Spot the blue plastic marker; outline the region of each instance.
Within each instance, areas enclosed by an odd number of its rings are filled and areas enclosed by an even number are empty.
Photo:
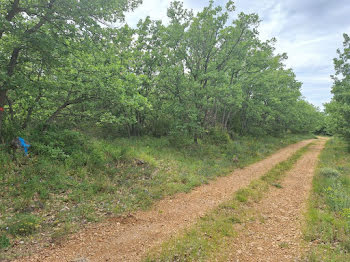
[[[23,138],[19,137],[18,139],[19,139],[20,144],[23,148],[25,152],[25,155],[28,156],[28,150],[30,146],[30,144],[27,144],[25,140]]]

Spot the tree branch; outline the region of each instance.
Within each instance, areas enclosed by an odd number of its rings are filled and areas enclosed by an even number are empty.
[[[240,42],[241,42],[241,40],[246,29],[247,28],[243,28],[240,34],[240,35],[235,43],[228,53],[228,54],[225,55],[225,57],[221,63],[217,66],[217,70],[221,70],[221,68],[227,61],[230,57],[232,53]]]
[[[19,11],[20,13],[19,2],[21,1],[17,0],[14,0],[14,1],[10,10],[9,12],[8,10],[8,13],[5,18],[9,23]],[[1,39],[3,34],[5,30],[3,29],[1,30],[0,31],[0,39]]]
[[[71,100],[69,100],[70,93],[67,97],[67,100],[59,107],[56,110],[45,122],[43,129],[44,131],[47,130],[47,129],[51,122],[52,123],[61,112],[63,110],[69,106],[69,105],[76,104],[80,103],[88,99],[90,99],[84,96]]]
[[[47,20],[48,16],[52,13],[52,9],[56,0],[51,0],[48,4],[47,8],[48,10],[48,11],[39,21],[36,25],[29,29],[25,31],[25,35],[29,35],[38,31],[44,24]]]

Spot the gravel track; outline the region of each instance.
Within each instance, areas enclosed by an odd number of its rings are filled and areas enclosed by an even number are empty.
[[[312,186],[312,180],[318,160],[318,156],[324,147],[326,140],[325,138],[320,138],[315,145],[311,146],[308,152],[303,155],[301,159],[298,160],[293,169],[289,171],[281,184],[282,188],[274,188],[269,191],[268,195],[259,202],[254,204],[250,208],[254,210],[255,218],[245,224],[238,236],[233,242],[231,248],[232,252],[225,261],[233,261],[237,262],[250,261],[272,262],[291,261],[299,261],[307,248],[302,239],[302,228],[304,220],[303,214],[306,209],[306,205]]]

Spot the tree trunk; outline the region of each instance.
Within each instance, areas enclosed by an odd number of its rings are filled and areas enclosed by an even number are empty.
[[[38,96],[36,98],[34,103],[28,110],[27,116],[22,126],[22,129],[26,129],[27,126],[31,119],[31,116],[35,107],[39,102],[39,101],[41,98],[41,91],[40,91]]]
[[[230,110],[227,115],[224,125],[224,127],[227,131],[227,128],[228,122],[231,116],[232,110]]]
[[[203,122],[202,125],[205,129],[207,127],[207,123],[209,123],[208,116],[209,118],[209,109],[206,109],[204,116]]]
[[[240,131],[241,135],[242,135],[246,134],[247,128],[247,124],[248,120],[246,116],[244,115],[246,114],[244,114],[241,119],[241,133]]]
[[[196,133],[194,136],[194,143],[197,144],[198,144],[198,136]]]
[[[217,118],[218,106],[215,100],[215,106],[214,121],[214,127],[216,127],[217,123]]]
[[[6,99],[9,107],[10,118],[13,123],[14,120],[14,113],[13,109],[12,102],[7,95]]]
[[[226,117],[226,107],[224,107],[224,109],[221,122],[221,126],[224,126],[225,121]]]
[[[43,131],[46,131],[50,124],[59,114],[59,113],[69,105],[71,104],[67,102],[65,103],[58,108],[57,109],[45,122],[44,126],[43,127]]]
[[[129,139],[131,136],[130,126],[131,125],[127,124],[127,130]]]
[[[19,48],[14,48],[11,56],[10,61],[7,68],[7,76],[10,77],[14,74],[15,68],[19,54],[21,49]],[[3,109],[6,103],[7,91],[7,87],[8,83],[6,83],[1,87],[0,88],[0,107]],[[3,133],[2,131],[4,118],[5,112],[2,110],[0,110],[0,140],[3,141]]]
[[[3,89],[1,90],[0,91],[0,109],[1,107],[0,114],[0,141],[3,141],[3,135],[2,128],[5,112],[3,110],[4,107],[6,102],[6,95],[7,91]]]

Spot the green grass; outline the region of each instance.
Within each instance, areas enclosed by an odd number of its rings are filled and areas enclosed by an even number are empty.
[[[250,218],[249,213],[254,212],[249,207],[252,202],[257,202],[262,199],[271,186],[279,185],[279,181],[283,178],[287,171],[291,169],[296,162],[308,149],[309,145],[300,149],[292,156],[288,159],[280,163],[259,179],[252,181],[248,187],[237,191],[231,201],[226,202],[213,211],[202,218],[191,228],[184,233],[171,239],[160,247],[150,252],[144,260],[148,262],[159,261],[213,261],[219,259],[226,261],[226,256],[230,251],[230,243],[237,234],[237,229],[235,225],[242,223]]]
[[[16,162],[12,161],[4,148],[0,148],[0,233],[3,249],[0,253],[0,259],[21,255],[20,249],[25,245],[29,247],[35,242],[49,243],[59,241],[85,224],[92,223],[108,217],[139,209],[148,209],[157,199],[180,192],[188,192],[197,186],[207,183],[219,176],[227,175],[236,168],[245,166],[265,157],[280,148],[292,143],[311,137],[291,135],[278,138],[269,137],[253,138],[246,137],[223,143],[215,144],[207,140],[196,145],[189,139],[183,137],[179,143],[173,138],[158,138],[146,137],[125,139],[121,138],[105,140],[90,137],[75,131],[67,131],[60,132],[50,132],[43,134],[29,134],[27,140],[32,144],[31,155],[27,158],[18,153]],[[19,241],[25,241],[22,246],[12,245]],[[31,224],[25,224],[32,218]]]
[[[326,148],[321,154],[318,168],[313,183],[313,192],[310,198],[307,216],[307,223],[304,234],[307,241],[312,243],[311,249],[305,258],[306,261],[332,261],[337,262],[346,261],[350,261],[350,155],[347,144],[339,138],[334,138],[326,143]]]

